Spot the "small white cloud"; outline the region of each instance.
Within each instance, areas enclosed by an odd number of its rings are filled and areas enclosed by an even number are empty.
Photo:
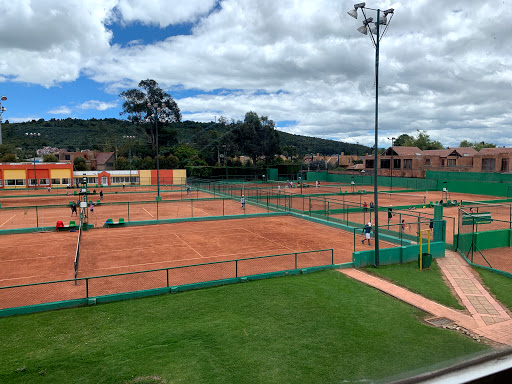
[[[63,106],[58,107],[58,108],[48,111],[49,114],[62,115],[67,115],[71,114],[72,110],[69,107]]]
[[[105,102],[94,100],[90,100],[78,105],[79,110],[80,109],[84,109],[83,110],[89,109],[93,109],[97,110],[102,111],[116,107],[117,107],[117,102]]]
[[[33,116],[28,116],[26,117],[9,117],[7,120],[11,123],[15,123],[28,122],[34,120],[39,120],[40,118],[41,117]]]

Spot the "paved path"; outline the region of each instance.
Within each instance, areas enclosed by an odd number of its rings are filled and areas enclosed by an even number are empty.
[[[499,303],[492,298],[476,277],[476,273],[465,261],[462,257],[455,252],[447,250],[444,258],[436,259],[443,273],[465,306],[469,315],[461,311],[449,308],[394,284],[356,269],[341,269],[340,272],[348,276],[378,289],[403,301],[432,314],[437,317],[444,317],[473,333],[499,343],[512,346],[512,319]]]

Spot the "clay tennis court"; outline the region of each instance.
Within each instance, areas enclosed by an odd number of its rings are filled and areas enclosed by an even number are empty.
[[[122,217],[126,222],[170,219],[192,217],[240,215],[269,212],[268,208],[246,204],[243,210],[239,201],[232,199],[213,199],[211,195],[207,200],[190,199],[178,200],[165,200],[158,203],[154,201],[148,202],[133,201],[113,204],[105,198],[104,203],[94,206],[94,210],[89,212],[89,223],[97,227],[102,227],[108,218],[116,222]],[[79,218],[75,215],[71,216],[71,210],[69,206],[65,205],[60,207],[41,207],[37,209],[31,207],[15,209],[0,209],[0,230],[23,228],[31,228],[54,227],[59,219],[67,226],[71,220],[78,224]],[[132,197],[122,196],[126,199]]]
[[[502,247],[498,248],[488,249],[481,251],[485,259],[481,255],[479,252],[475,251],[473,254],[473,263],[487,267],[491,266],[492,268],[507,272],[512,274],[512,247]],[[468,257],[469,257],[471,261],[471,253]],[[486,258],[489,264],[485,261]]]
[[[295,268],[293,253],[333,248],[334,263],[351,262],[354,248],[353,233],[329,227],[287,215],[282,216],[166,224],[146,226],[93,229],[82,233],[78,278],[173,267],[279,254],[293,254],[288,256],[260,259],[238,265],[238,276],[283,270]],[[73,264],[77,238],[77,232],[52,232],[0,236],[0,247],[6,250],[0,257],[0,286],[8,286],[74,278]],[[85,297],[85,282],[81,281],[76,285],[72,282],[0,290],[0,308],[26,305]],[[166,270],[148,273],[90,280],[88,284],[89,296],[101,295],[160,287],[166,287]],[[234,277],[235,263],[219,263],[200,267],[171,270],[169,285],[175,285]],[[298,256],[298,268],[331,264],[331,251],[303,254]],[[357,236],[355,250],[366,250],[374,248],[360,243],[361,234]],[[381,248],[396,246],[382,241]]]

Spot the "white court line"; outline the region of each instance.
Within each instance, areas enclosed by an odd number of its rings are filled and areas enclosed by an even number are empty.
[[[26,279],[35,278],[39,278],[42,276],[28,276],[26,277],[21,277],[5,279],[0,279],[0,282],[7,281],[15,280]]]
[[[144,211],[145,211],[152,217],[154,217],[154,215],[153,215],[143,207]]]
[[[14,218],[17,214],[14,214],[13,216],[0,225],[0,227],[1,227],[7,223],[9,221]]]
[[[246,231],[264,239],[268,241],[278,245],[282,248],[288,249],[294,252],[294,250],[293,249],[286,246],[280,243],[269,239],[265,237],[247,229],[243,227],[241,228]]]
[[[192,250],[197,254],[198,254],[200,258],[203,258],[202,255],[189,245],[186,241],[181,238],[178,234],[174,233],[175,236],[179,239]]]

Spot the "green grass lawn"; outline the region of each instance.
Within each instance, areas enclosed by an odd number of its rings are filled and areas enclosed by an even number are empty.
[[[495,273],[487,270],[476,267],[475,270],[478,272],[484,283],[491,291],[502,304],[508,307],[509,310],[512,310],[512,279]]]
[[[304,275],[265,280],[135,300],[0,319],[0,383],[132,383],[134,378],[156,375],[170,383],[334,383],[378,379],[417,369],[428,370],[434,364],[487,351],[489,347],[478,343],[455,332],[428,326],[421,322],[423,312],[334,271],[326,271]]]
[[[420,271],[417,262],[389,265],[381,265],[379,268],[369,267],[364,268],[368,272],[377,275],[394,282],[398,285],[406,288],[427,298],[449,307],[457,309],[465,309],[459,303],[443,280],[441,270],[436,261],[432,260],[431,268]]]

